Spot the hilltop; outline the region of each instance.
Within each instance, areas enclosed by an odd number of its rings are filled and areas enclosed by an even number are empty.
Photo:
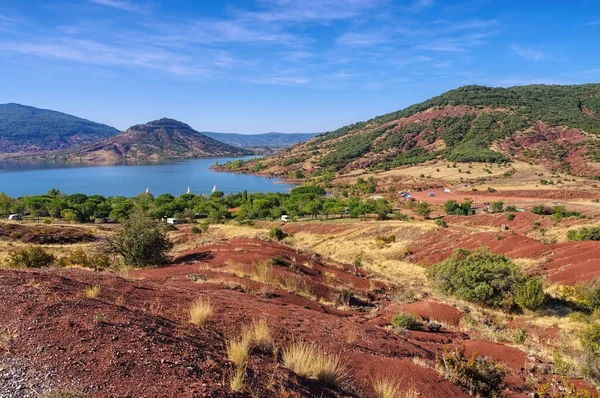
[[[91,162],[121,162],[154,161],[166,159],[185,159],[206,157],[235,156],[253,155],[251,151],[223,143],[207,136],[193,129],[189,125],[172,119],[164,118],[144,124],[136,125],[115,136],[78,150],[69,152],[66,156],[70,159]]]
[[[306,175],[318,174],[325,170],[342,174],[356,170],[376,171],[392,169],[437,160],[456,162],[507,163],[515,160],[541,165],[553,171],[591,177],[600,175],[600,90],[600,83],[573,86],[535,85],[507,88],[495,88],[480,86],[465,86],[404,109],[325,133],[303,144],[299,144],[276,155],[262,160],[259,168],[251,164],[243,165],[242,170],[259,169],[264,173],[281,176],[299,172]]]
[[[241,134],[229,133],[207,132],[202,132],[204,135],[228,144],[241,147],[246,147],[279,148],[283,148],[309,140],[317,135],[316,133],[279,133],[275,132],[260,134]]]
[[[76,146],[89,144],[115,135],[120,132],[112,127],[87,120],[63,113],[50,110],[36,108],[13,103],[0,104],[0,152],[20,153],[30,153],[68,149]]]

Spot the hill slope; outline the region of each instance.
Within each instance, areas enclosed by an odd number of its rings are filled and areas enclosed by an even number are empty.
[[[187,124],[171,119],[164,118],[146,124],[136,125],[115,136],[78,150],[69,152],[67,158],[77,158],[83,161],[99,162],[144,161],[155,161],[165,159],[183,159],[219,156],[239,156],[252,155],[251,151],[226,144],[208,137],[193,129]]]
[[[0,104],[0,152],[19,152],[28,153],[55,150],[67,149],[75,146],[89,144],[117,134],[119,131],[115,128],[59,112],[11,103],[9,104]]]
[[[263,172],[278,175],[286,175],[292,171],[315,172],[324,169],[339,171],[362,169],[386,169],[415,164],[439,158],[455,162],[505,162],[516,159],[541,164],[555,170],[590,176],[600,175],[600,88],[600,84],[588,84],[576,86],[538,85],[507,88],[494,88],[479,86],[465,86],[404,109],[323,134],[307,142],[260,161]]]
[[[307,141],[317,135],[316,133],[276,133],[276,132],[260,134],[242,134],[228,133],[206,132],[202,132],[204,135],[228,144],[241,147],[260,147],[281,148],[288,147],[292,145]]]

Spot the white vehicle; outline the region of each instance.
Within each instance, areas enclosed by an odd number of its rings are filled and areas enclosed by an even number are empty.
[[[20,214],[11,214],[10,216],[9,214],[8,220],[22,220],[22,215]]]
[[[178,219],[176,218],[167,218],[166,222],[168,223],[166,224],[174,224],[172,225],[178,224]]]
[[[281,217],[281,221],[284,222],[289,222],[290,220],[288,215],[282,215]]]

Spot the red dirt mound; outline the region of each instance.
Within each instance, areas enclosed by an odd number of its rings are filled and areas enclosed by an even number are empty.
[[[400,308],[403,311],[416,314],[427,321],[436,321],[456,326],[458,325],[462,313],[454,307],[444,304],[428,301],[421,301],[413,303],[401,305]]]
[[[0,238],[5,238],[9,240],[20,241],[25,243],[46,244],[70,244],[84,242],[90,242],[96,239],[87,229],[74,227],[60,226],[34,225],[29,225],[9,223],[0,223]]]

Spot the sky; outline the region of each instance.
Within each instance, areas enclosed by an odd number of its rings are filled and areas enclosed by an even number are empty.
[[[241,133],[288,132],[324,132],[402,108],[463,85],[474,84],[505,87],[528,84],[575,84],[600,82],[600,2],[596,0],[251,0],[237,1],[205,0],[0,0],[0,103],[12,102],[56,110],[124,129],[132,125],[168,117],[186,122],[197,130]]]

